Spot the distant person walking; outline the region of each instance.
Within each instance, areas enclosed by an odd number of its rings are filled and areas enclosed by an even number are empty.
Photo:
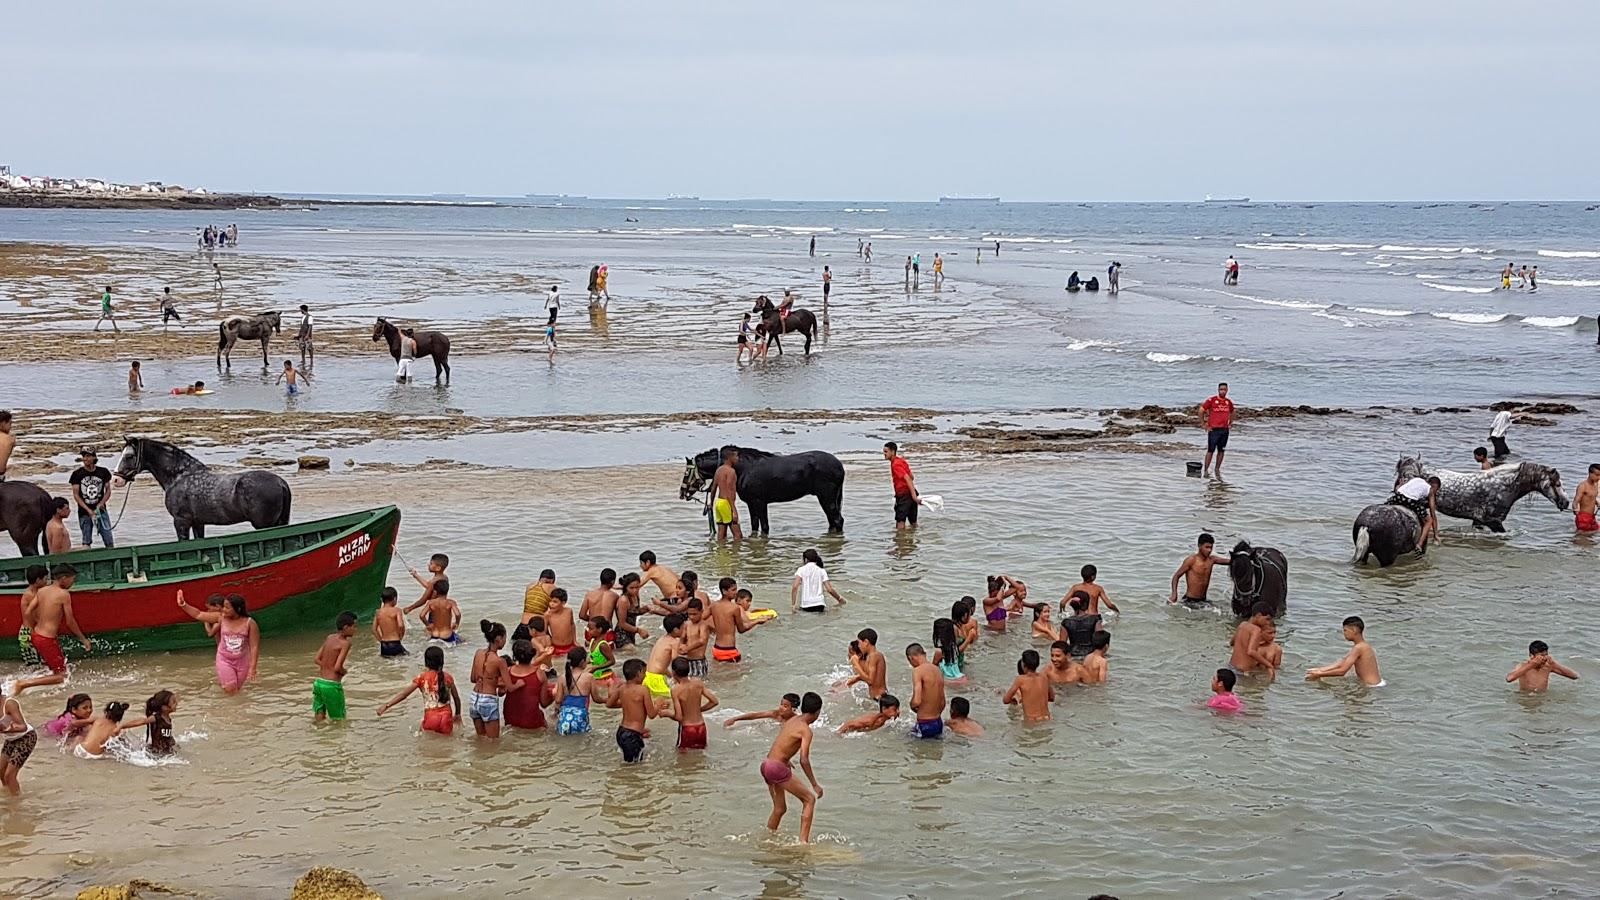
[[[832,276],[831,271],[829,266],[825,265],[822,280],[822,287],[824,307],[828,302],[831,290]]]
[[[873,254],[871,242],[867,242],[865,249],[865,257],[867,262],[870,262]]]
[[[1225,277],[1224,281],[1225,285],[1237,285],[1239,274],[1239,264],[1231,254],[1225,262]]]
[[[163,290],[163,294],[160,301],[161,321],[164,328],[170,320],[176,320],[182,325],[181,317],[176,309],[170,286],[166,286]]]
[[[213,262],[213,290],[216,300],[218,308],[220,309],[223,296],[223,278],[219,264]]]
[[[814,258],[816,254],[816,239],[814,235],[810,238],[809,247],[809,256]]]
[[[912,255],[911,261],[912,275],[912,289],[915,290],[919,289],[920,283],[920,252]]]
[[[944,279],[943,272],[943,260],[941,255],[936,252],[934,259],[934,285],[936,289],[941,287]]]
[[[898,445],[894,442],[886,442],[883,449],[883,457],[890,462],[891,479],[894,495],[894,513],[897,530],[916,527],[918,518],[918,509],[920,498],[916,490],[913,474],[909,463],[898,454]]]
[[[1121,265],[1120,262],[1113,261],[1108,267],[1108,289],[1109,293],[1117,293],[1120,289],[1119,278]]]
[[[1234,403],[1228,398],[1229,388],[1226,382],[1218,384],[1217,394],[1205,401],[1200,407],[1201,413],[1206,419],[1208,428],[1207,449],[1203,466],[1203,474],[1210,474],[1214,455],[1215,459],[1215,470],[1217,477],[1221,478],[1221,470],[1228,442],[1234,408]]]
[[[865,244],[864,239],[858,238],[858,252],[857,250],[858,257],[864,257],[864,248]]]
[[[94,328],[94,332],[99,332],[101,324],[106,320],[110,321],[115,332],[120,333],[120,329],[114,315],[111,289],[109,285],[105,288],[101,298],[101,311]]]
[[[553,325],[556,321],[560,305],[559,290],[558,285],[552,285],[547,295],[544,306],[548,313],[547,325]]]
[[[908,293],[911,288],[912,257],[908,255],[905,261],[905,289]]]
[[[610,298],[607,285],[608,279],[608,264],[600,264],[597,280],[597,287],[603,301],[602,308],[608,308]]]

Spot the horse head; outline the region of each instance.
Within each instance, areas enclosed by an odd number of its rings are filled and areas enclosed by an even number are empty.
[[[124,446],[113,472],[113,487],[119,488],[131,481],[144,469],[144,461],[143,457],[144,439],[129,437],[124,437]]]
[[[765,295],[759,295],[757,298],[751,311],[764,314],[769,311],[774,310],[775,308],[769,298]]]
[[[384,339],[387,330],[393,327],[384,317],[377,317],[371,336],[371,341],[375,342]]]
[[[1561,511],[1566,511],[1571,503],[1562,488],[1558,469],[1524,460],[1518,467],[1518,483],[1524,493],[1534,491],[1541,493]]]
[[[1414,457],[1402,455],[1396,465],[1396,486],[1414,477],[1424,477],[1422,458],[1420,454]]]
[[[1230,576],[1236,587],[1245,587],[1246,591],[1251,589],[1244,583],[1252,578],[1251,572],[1255,558],[1256,550],[1247,541],[1241,540],[1234,547],[1231,553],[1228,568]]]
[[[114,486],[130,481],[141,472],[150,472],[164,488],[173,477],[195,469],[205,470],[205,466],[192,456],[175,445],[151,438],[125,437],[124,448],[114,473]]]
[[[277,311],[263,312],[259,316],[260,319],[271,326],[274,333],[281,333],[281,313]]]
[[[704,489],[708,479],[702,474],[695,458],[691,457],[685,457],[685,469],[680,489],[680,500],[691,500]]]

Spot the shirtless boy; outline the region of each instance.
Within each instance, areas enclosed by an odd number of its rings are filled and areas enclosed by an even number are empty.
[[[616,741],[622,753],[624,762],[630,764],[639,762],[644,754],[647,719],[657,716],[657,708],[650,690],[644,686],[646,663],[638,659],[628,659],[623,666],[624,684],[612,692],[607,701],[607,707],[622,710],[621,722],[616,733]]]
[[[1231,557],[1214,554],[1215,537],[1208,533],[1202,533],[1197,539],[1198,551],[1185,558],[1172,577],[1169,603],[1175,603],[1179,601],[1178,582],[1181,577],[1185,585],[1182,600],[1187,606],[1196,607],[1209,603],[1208,593],[1213,567],[1217,563],[1227,564]]]
[[[736,466],[739,460],[738,448],[726,445],[721,452],[722,461],[713,478],[713,490],[710,498],[719,543],[727,540],[730,530],[735,541],[744,540],[737,508],[737,475]]]
[[[737,636],[747,632],[764,623],[751,620],[745,610],[736,599],[729,599],[730,586],[722,589],[722,597],[712,604],[709,611],[713,634],[712,657],[719,662],[740,662],[743,656],[737,647]],[[724,578],[723,583],[733,580]]]
[[[1361,682],[1369,686],[1383,686],[1385,683],[1381,676],[1375,652],[1364,638],[1364,622],[1360,617],[1352,616],[1343,621],[1343,637],[1354,645],[1347,655],[1337,663],[1311,669],[1306,674],[1306,680],[1316,680],[1326,677],[1342,677],[1353,669]]]
[[[557,659],[564,659],[566,655],[577,644],[577,634],[576,623],[572,610],[567,607],[568,596],[565,589],[557,587],[549,592],[548,603],[544,616],[547,631],[550,636],[553,656]]]
[[[749,721],[774,720],[783,723],[796,716],[801,700],[800,695],[795,693],[785,693],[780,700],[779,706],[769,711],[747,713],[732,717],[724,722],[725,727],[731,728],[737,723]]]
[[[801,700],[800,715],[785,721],[760,767],[760,773],[767,786],[773,805],[767,824],[769,830],[776,832],[787,810],[785,794],[791,794],[802,803],[800,840],[809,843],[816,805],[824,793],[814,774],[809,756],[813,736],[811,726],[819,716],[823,699],[815,692],[807,692]],[[810,783],[809,789],[793,777],[791,760],[798,754],[803,772]]]
[[[678,594],[680,578],[673,570],[657,563],[655,554],[648,550],[639,554],[639,563],[643,581],[655,585],[663,600],[674,597]]]
[[[1051,717],[1049,704],[1055,700],[1054,686],[1043,673],[1039,672],[1040,660],[1037,651],[1031,649],[1023,651],[1018,664],[1018,674],[1012,685],[1003,698],[1003,702],[1008,705],[1021,703],[1025,722],[1048,721]]]
[[[707,648],[711,640],[711,617],[704,607],[708,604],[697,598],[688,601],[686,613],[688,617],[684,627],[683,649],[679,658],[684,659],[689,667],[689,673],[691,677],[702,679],[708,676],[709,670],[706,659]]]
[[[1096,583],[1097,569],[1095,565],[1084,565],[1080,572],[1081,581],[1068,588],[1060,603],[1060,610],[1065,611],[1073,594],[1083,592],[1089,599],[1088,614],[1097,614],[1102,604],[1112,612],[1120,614],[1120,610],[1109,598],[1105,590]]]
[[[55,510],[51,518],[47,521],[45,531],[46,551],[48,555],[63,554],[71,551],[71,537],[65,526],[65,522],[72,510],[70,501],[63,497],[56,497],[55,502]]]
[[[1600,531],[1600,523],[1596,517],[1597,503],[1600,503],[1600,462],[1588,466],[1588,476],[1579,486],[1574,499],[1574,507],[1576,515],[1575,527],[1578,532],[1593,532]]]
[[[357,621],[355,612],[345,611],[336,618],[336,631],[327,637],[315,657],[318,675],[313,685],[313,712],[315,721],[320,722],[326,719],[341,721],[346,718],[346,700],[342,680],[346,673],[345,665],[350,651]]]
[[[717,697],[705,687],[700,679],[691,675],[691,667],[687,658],[681,657],[672,661],[673,684],[671,690],[671,704],[666,715],[678,722],[677,748],[680,753],[689,750],[704,750],[707,746],[707,732],[703,714],[719,705]]]
[[[653,646],[649,655],[645,675],[642,682],[650,692],[656,705],[661,707],[671,700],[671,690],[666,678],[673,661],[683,654],[687,616],[679,612],[666,617],[663,623],[664,633]]]
[[[947,729],[954,733],[969,737],[981,737],[984,733],[983,727],[970,718],[970,704],[966,697],[955,697],[950,700],[950,717],[945,723]]]
[[[877,698],[879,707],[876,711],[867,713],[847,721],[836,730],[837,735],[858,732],[868,732],[877,730],[891,720],[899,718],[900,702],[891,694],[886,693]]]
[[[38,589],[35,593],[32,605],[32,633],[30,641],[41,662],[50,670],[50,675],[16,681],[13,688],[13,697],[29,688],[66,682],[68,671],[67,663],[59,642],[59,635],[63,623],[87,653],[92,647],[76,621],[72,607],[71,588],[75,582],[76,570],[71,564],[62,563],[55,566],[52,573],[53,582]]]
[[[603,569],[600,574],[599,586],[588,591],[581,602],[578,614],[583,621],[588,622],[597,617],[603,617],[609,622],[614,621],[617,600],[620,595],[614,587],[617,578],[615,570],[608,567]]]
[[[30,667],[43,665],[31,643],[32,629],[36,621],[34,603],[37,592],[49,583],[49,570],[46,566],[34,564],[27,567],[25,573],[27,585],[20,598],[20,625],[17,638],[19,646],[19,654],[24,664]]]
[[[1578,679],[1578,673],[1558,663],[1549,656],[1549,648],[1545,642],[1536,640],[1529,644],[1529,658],[1515,668],[1506,678],[1507,682],[1518,682],[1520,690],[1527,692],[1542,692],[1547,691],[1551,674],[1557,674],[1572,680]]]
[[[1057,640],[1050,645],[1050,664],[1044,668],[1044,676],[1054,685],[1075,684],[1080,682],[1082,677],[1082,666],[1071,658],[1069,642]]]
[[[1108,656],[1111,637],[1110,632],[1100,631],[1094,634],[1092,640],[1092,650],[1080,666],[1080,683],[1086,685],[1103,684],[1108,680],[1109,670]]]
[[[461,643],[457,631],[461,618],[461,611],[458,604],[448,596],[450,585],[448,579],[440,577],[434,580],[431,590],[431,595],[425,603],[421,618],[429,638],[451,644]]]
[[[381,593],[381,605],[374,618],[372,629],[373,635],[378,644],[381,656],[386,658],[408,655],[403,643],[406,630],[405,619],[397,605],[398,595],[393,587],[385,587]]]
[[[906,657],[912,669],[913,689],[911,704],[917,720],[912,734],[921,738],[937,739],[942,736],[945,701],[945,679],[938,667],[929,661],[922,645],[913,642],[906,649]]]
[[[850,662],[855,674],[845,682],[845,687],[860,683],[866,684],[869,698],[876,700],[886,692],[886,659],[876,646],[878,635],[874,629],[865,628],[860,631],[851,651]]]
[[[1281,652],[1266,634],[1272,624],[1270,604],[1260,600],[1251,607],[1251,617],[1238,624],[1231,644],[1232,650],[1229,665],[1236,674],[1247,674],[1264,671],[1270,679],[1275,678],[1278,666],[1281,662]],[[1273,653],[1275,647],[1278,653]]]
[[[443,579],[450,560],[446,554],[438,553],[432,555],[427,566],[427,575],[425,576],[413,568],[408,568],[408,573],[423,587],[423,593],[416,601],[402,610],[403,615],[408,615],[414,611],[423,607],[434,595],[434,588],[437,581]]]

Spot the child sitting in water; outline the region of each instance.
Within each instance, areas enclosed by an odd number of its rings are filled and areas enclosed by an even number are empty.
[[[1544,641],[1536,640],[1530,643],[1528,650],[1529,658],[1512,670],[1506,678],[1507,683],[1518,681],[1520,691],[1541,692],[1547,690],[1551,674],[1558,674],[1569,679],[1576,680],[1580,676],[1576,672],[1558,663],[1550,657],[1548,645]]]
[[[1026,722],[1048,721],[1051,717],[1049,704],[1055,700],[1054,686],[1045,675],[1039,672],[1041,660],[1037,651],[1030,649],[1022,652],[1017,668],[1017,678],[1002,699],[1007,705],[1020,703]]]
[[[839,734],[874,731],[884,726],[888,721],[899,718],[900,702],[893,694],[885,693],[878,698],[879,710],[849,720],[839,727],[835,733]]]
[[[147,726],[147,750],[151,755],[160,757],[170,755],[176,751],[176,743],[172,731],[172,714],[176,711],[178,704],[177,694],[169,690],[159,690],[148,699],[145,708],[146,718],[143,723]]]
[[[1098,631],[1092,635],[1092,650],[1080,666],[1080,683],[1085,685],[1106,683],[1109,674],[1108,655],[1111,636],[1108,632]]]
[[[1055,641],[1057,637],[1057,632],[1050,620],[1049,604],[1039,604],[1034,607],[1031,633],[1034,638],[1043,638],[1051,642]]]
[[[71,740],[79,736],[93,724],[93,703],[91,697],[84,693],[75,693],[67,700],[65,710],[61,715],[50,721],[44,726],[44,730],[54,738]]]
[[[970,737],[978,737],[984,734],[984,728],[970,718],[970,703],[966,697],[956,697],[951,699],[949,706],[950,716],[945,723],[946,728],[954,733]]]
[[[1211,686],[1214,695],[1207,702],[1208,708],[1220,712],[1230,713],[1242,711],[1242,703],[1233,691],[1236,681],[1235,672],[1228,668],[1219,668],[1215,673]]]
[[[444,650],[438,646],[429,646],[424,653],[425,670],[405,689],[378,708],[376,715],[380,716],[415,692],[421,689],[425,707],[421,729],[449,736],[453,732],[453,725],[461,720],[461,701],[452,677],[444,671]]]
[[[746,713],[729,718],[724,722],[724,726],[730,728],[739,723],[747,721],[774,720],[780,723],[787,721],[795,716],[801,701],[800,695],[795,693],[785,693],[781,698],[778,707],[770,711]]]
[[[595,694],[595,681],[589,669],[589,653],[582,648],[575,647],[567,653],[564,673],[557,681],[557,697],[560,703],[557,718],[557,733],[563,735],[585,734],[590,731],[589,705]]]

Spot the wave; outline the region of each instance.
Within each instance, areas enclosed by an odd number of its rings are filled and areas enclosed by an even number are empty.
[[[1494,248],[1456,247],[1439,247],[1396,245],[1385,244],[1377,248],[1381,251],[1388,252],[1436,253],[1459,254],[1485,254],[1494,252]]]
[[[1217,355],[1205,356],[1186,354],[1165,353],[1152,351],[1145,354],[1145,358],[1153,363],[1164,364],[1201,360],[1216,362],[1227,362],[1243,364],[1260,362],[1260,360],[1247,358],[1235,358]]]
[[[1338,322],[1345,327],[1370,327],[1365,323],[1336,314],[1320,310],[1311,313],[1312,316],[1327,319]]]
[[[1463,324],[1493,324],[1498,323],[1508,318],[1510,314],[1506,313],[1465,313],[1435,312],[1430,314],[1432,317]]]
[[[834,232],[833,228],[826,226],[791,226],[757,225],[734,223],[731,228],[735,231],[740,232],[763,231],[780,231],[795,234],[822,234]]]
[[[1067,244],[1074,243],[1076,239],[1071,239],[1032,237],[996,236],[985,234],[981,239],[989,242],[998,241],[1003,244],[1027,244],[1031,243],[1040,244]]]
[[[1375,255],[1373,259],[1399,259],[1411,261],[1440,260],[1449,260],[1462,258],[1456,254],[1389,254],[1381,253]]]
[[[1118,342],[1114,342],[1089,339],[1077,339],[1070,342],[1066,348],[1070,351],[1079,351],[1096,348],[1105,349],[1111,349],[1118,345]]]
[[[1536,254],[1541,257],[1558,258],[1600,259],[1600,251],[1574,251],[1552,250],[1539,249]]]
[[[1578,324],[1582,317],[1576,316],[1526,316],[1521,321],[1525,324],[1538,327],[1570,327]]]
[[[1446,276],[1437,274],[1427,273],[1414,273],[1412,277],[1423,280],[1438,279]]]
[[[851,213],[884,213],[888,212],[887,208],[845,208],[842,212]]]
[[[1490,287],[1475,287],[1435,283],[1430,281],[1425,281],[1424,284],[1431,288],[1453,292],[1461,292],[1477,294],[1484,294],[1492,292],[1496,288]]]
[[[1264,298],[1223,291],[1213,291],[1232,297],[1252,302],[1284,308],[1304,310],[1325,310],[1331,308],[1334,304],[1299,300],[1290,300],[1270,298]]]
[[[1600,287],[1600,280],[1568,279],[1545,278],[1541,280],[1542,284],[1579,287]]]
[[[1418,314],[1414,311],[1382,308],[1354,307],[1351,309],[1356,312],[1379,316],[1392,317],[1404,317]]]
[[[1235,244],[1239,248],[1259,250],[1298,250],[1333,251],[1375,249],[1375,245],[1363,244],[1295,242],[1247,242]]]

